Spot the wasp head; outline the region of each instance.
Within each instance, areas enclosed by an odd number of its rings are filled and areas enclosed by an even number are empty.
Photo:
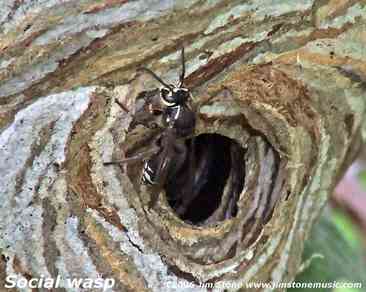
[[[145,67],[138,68],[141,70],[143,70],[148,73],[161,84],[164,86],[160,90],[160,97],[162,104],[168,107],[172,107],[179,106],[183,105],[188,102],[190,95],[189,89],[183,87],[184,80],[185,76],[185,66],[184,49],[183,47],[181,52],[182,66],[182,71],[180,75],[178,85],[169,84],[162,80],[159,76],[149,69]]]
[[[188,101],[190,94],[188,89],[183,87],[178,87],[168,88],[164,87],[160,89],[160,97],[163,104],[169,107],[179,106],[184,104]]]

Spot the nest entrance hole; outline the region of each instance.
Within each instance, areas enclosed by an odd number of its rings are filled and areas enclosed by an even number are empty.
[[[193,144],[191,139],[187,139],[186,143],[190,153],[184,166],[175,178],[168,180],[165,188],[167,199],[169,204],[181,219],[194,225],[199,224],[211,218],[210,222],[221,221],[236,216],[237,212],[237,202],[244,185],[244,180],[245,176],[244,169],[244,158],[245,150],[234,140],[219,134],[210,134],[206,133],[195,136]],[[193,167],[189,158],[192,153],[193,150]]]

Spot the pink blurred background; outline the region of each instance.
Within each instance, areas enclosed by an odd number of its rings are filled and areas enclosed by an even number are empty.
[[[348,213],[351,217],[355,223],[361,227],[363,231],[365,242],[366,245],[366,147],[365,147],[357,160],[353,163],[337,186],[335,190],[334,194],[331,200],[331,204],[336,206],[342,209]]]

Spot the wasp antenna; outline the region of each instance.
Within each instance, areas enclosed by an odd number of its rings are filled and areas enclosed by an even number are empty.
[[[182,71],[180,77],[180,87],[184,86],[183,85],[184,80],[185,76],[185,58],[184,47],[182,47],[181,52],[182,69]]]
[[[142,71],[142,70],[147,72],[148,73],[159,82],[163,85],[171,90],[173,90],[173,87],[170,85],[166,83],[151,70],[145,67],[141,67],[136,70],[141,71]]]

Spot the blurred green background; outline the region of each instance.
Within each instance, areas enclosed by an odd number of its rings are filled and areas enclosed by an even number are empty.
[[[338,185],[328,205],[325,209],[319,221],[315,226],[309,239],[306,244],[303,256],[304,265],[303,270],[296,279],[296,282],[355,282],[362,283],[362,289],[350,288],[342,288],[334,289],[330,288],[310,289],[288,289],[289,292],[297,291],[351,292],[366,291],[366,161],[364,153],[350,168]]]

